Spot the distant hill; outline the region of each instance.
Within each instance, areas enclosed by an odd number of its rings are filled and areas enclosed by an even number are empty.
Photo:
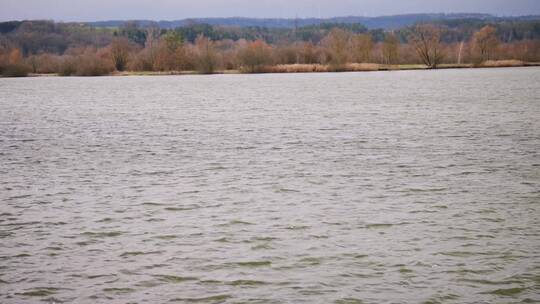
[[[301,18],[297,19],[291,18],[268,18],[264,19],[254,18],[233,17],[227,18],[197,18],[168,21],[132,20],[142,26],[147,26],[156,25],[161,28],[169,29],[196,24],[207,24],[217,26],[252,27],[277,28],[291,28],[316,25],[327,23],[361,24],[370,29],[380,29],[391,30],[413,25],[417,23],[426,22],[444,21],[465,19],[503,21],[507,20],[512,21],[539,20],[540,16],[498,17],[486,14],[477,14],[463,13],[461,14],[414,14],[376,17],[364,17],[352,16],[328,18]],[[118,27],[129,21],[122,20],[104,21],[92,22],[86,23],[95,27]]]

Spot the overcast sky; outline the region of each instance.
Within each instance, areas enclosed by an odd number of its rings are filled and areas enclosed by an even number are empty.
[[[59,21],[86,21],[120,19],[139,19],[170,20],[194,17],[230,17],[234,16],[249,17],[310,17],[359,16],[374,16],[413,13],[465,12],[486,13],[498,15],[521,15],[540,14],[540,0],[0,0],[0,20],[41,19],[53,19]]]

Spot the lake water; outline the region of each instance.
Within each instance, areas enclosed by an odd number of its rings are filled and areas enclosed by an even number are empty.
[[[0,303],[169,303],[531,303],[540,301],[540,68],[322,74],[236,75],[137,77],[0,79]]]

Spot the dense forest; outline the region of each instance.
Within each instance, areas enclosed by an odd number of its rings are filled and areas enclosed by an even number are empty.
[[[453,64],[465,64],[478,65],[499,60],[517,60],[523,62],[540,62],[540,17],[490,18],[483,16],[454,16],[450,18],[430,18],[428,22],[422,22],[394,29],[371,29],[359,23],[347,22],[336,23],[324,22],[309,24],[298,22],[293,26],[276,27],[215,25],[192,21],[174,28],[162,28],[159,23],[152,22],[94,23],[56,23],[52,21],[14,21],[0,23],[0,74],[7,76],[22,76],[29,73],[44,74],[51,73],[63,75],[100,75],[128,71],[160,71],[167,72],[196,71],[203,73],[231,70],[246,72],[315,71],[334,71],[378,69],[383,65],[388,68],[397,65],[422,65],[432,68]]]

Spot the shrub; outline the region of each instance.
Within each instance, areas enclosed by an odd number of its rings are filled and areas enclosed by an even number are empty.
[[[501,60],[495,61],[489,60],[484,62],[479,66],[482,67],[519,67],[524,66],[524,62],[517,60]]]
[[[344,70],[345,71],[359,72],[366,71],[377,71],[381,68],[378,64],[368,63],[350,63],[345,65]]]
[[[327,72],[329,67],[324,65],[318,64],[289,64],[287,65],[282,65],[268,66],[264,67],[263,71],[270,73],[299,73],[320,72]]]
[[[0,49],[0,74],[4,77],[24,77],[28,75],[31,71],[31,67],[24,63],[20,49]]]
[[[128,39],[124,37],[114,38],[110,46],[110,55],[113,62],[114,66],[117,71],[124,71],[128,64],[130,53],[134,47],[131,44]],[[92,67],[95,68],[97,67]]]
[[[244,48],[238,53],[238,59],[241,65],[243,71],[251,73],[262,72],[264,66],[272,64],[272,51],[271,47],[261,40],[256,40],[258,41],[251,42]]]
[[[95,53],[89,50],[77,58],[78,64],[77,63],[75,74],[78,76],[98,76],[107,75],[113,71],[114,71],[115,67],[111,61],[99,56]]]
[[[36,59],[37,63],[36,72],[39,73],[43,74],[47,74],[58,73],[60,64],[61,62],[61,57],[59,56],[47,54],[38,55]]]
[[[61,76],[71,76],[75,74],[77,69],[76,68],[76,58],[68,55],[69,56],[63,56],[63,57],[60,62],[58,68],[58,74]]]
[[[10,64],[6,65],[1,68],[1,72],[2,76],[7,77],[27,77],[30,71],[30,67],[24,64],[18,64]]]
[[[219,64],[218,55],[216,51],[214,42],[204,36],[200,35],[195,41],[196,55],[196,67],[199,72],[205,74],[210,74],[214,72]]]

